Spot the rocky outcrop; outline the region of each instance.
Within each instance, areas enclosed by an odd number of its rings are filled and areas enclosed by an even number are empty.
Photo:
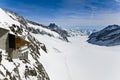
[[[53,31],[58,32],[56,33],[60,34],[63,39],[64,40],[68,42],[67,36],[68,37],[70,37],[67,31],[59,27],[54,23],[50,23],[48,27],[50,29]]]

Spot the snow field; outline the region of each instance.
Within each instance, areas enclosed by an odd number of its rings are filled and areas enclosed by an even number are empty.
[[[83,36],[73,37],[69,38],[70,42],[71,43],[67,43],[59,40],[58,39],[50,38],[46,36],[40,36],[36,35],[35,37],[39,39],[40,41],[44,42],[47,47],[48,51],[48,54],[42,54],[41,59],[42,63],[44,66],[49,75],[51,80],[119,80],[120,78],[119,73],[120,75],[120,56],[119,52],[120,50],[120,46],[108,47],[98,46],[90,44],[86,42],[87,38],[88,37]]]

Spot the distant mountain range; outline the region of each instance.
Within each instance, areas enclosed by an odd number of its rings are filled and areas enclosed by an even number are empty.
[[[109,26],[97,32],[93,33],[89,36],[88,42],[94,44],[104,46],[111,46],[120,45],[120,26],[118,25],[109,25]]]

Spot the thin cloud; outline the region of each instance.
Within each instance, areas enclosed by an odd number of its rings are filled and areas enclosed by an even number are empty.
[[[120,24],[120,18],[119,17],[120,13],[110,13],[108,14],[98,14],[96,15],[92,18],[88,17],[90,18],[83,18],[78,15],[79,16],[75,15],[77,16],[72,16],[72,18],[68,17],[58,17],[52,21],[55,22],[60,25],[63,26],[98,26],[98,25],[102,26],[106,25],[105,26],[112,24]]]
[[[120,0],[115,0],[115,1],[120,3]]]

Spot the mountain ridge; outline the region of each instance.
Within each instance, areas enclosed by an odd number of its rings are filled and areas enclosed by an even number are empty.
[[[41,30],[37,27],[37,29],[33,28],[35,27],[30,27],[32,26],[28,24],[36,25],[35,26],[39,26],[46,29],[51,30],[54,32],[55,32],[60,35],[59,38],[63,40],[68,42],[68,38],[67,40],[68,34],[66,36],[67,31],[61,29],[62,28],[57,27],[58,29],[59,30],[54,30],[51,28],[49,28],[49,26],[44,25],[30,20],[26,19],[21,16],[20,16],[16,13],[5,9],[4,11],[14,20],[18,21],[18,22],[28,28],[28,30],[32,31],[31,30],[31,29],[35,30],[33,32],[37,33],[41,33],[48,35],[49,36],[53,36],[53,34],[50,34],[46,32],[43,30],[42,31],[42,32],[39,31]],[[65,33],[62,32],[64,31]],[[14,17],[15,16],[17,17]]]
[[[47,49],[44,43],[43,43],[36,39],[33,35],[34,33],[31,32],[27,29],[28,25],[27,20],[26,20],[22,17],[15,13],[9,12],[10,11],[5,11],[2,9],[0,9],[0,15],[1,13],[0,20],[0,27],[4,29],[6,29],[10,32],[8,33],[19,37],[20,37],[20,38],[29,42],[29,45],[25,45],[22,50],[20,47],[18,51],[22,54],[21,55],[27,54],[28,52],[28,60],[27,58],[22,60],[21,59],[20,55],[19,58],[10,60],[8,59],[7,61],[7,57],[8,53],[7,54],[5,50],[0,49],[1,52],[2,50],[2,62],[0,66],[0,79],[5,80],[24,80],[28,79],[39,80],[41,79],[46,80],[50,80],[50,79],[44,67],[40,61],[40,56],[42,51],[42,53],[47,53]],[[60,36],[56,33],[49,30],[47,31],[49,31],[51,35],[52,34],[57,37],[59,37]],[[32,72],[28,71],[26,73],[26,68],[28,68],[28,66],[31,71]],[[12,66],[10,67],[7,66]],[[3,45],[5,45],[4,43]]]
[[[120,45],[120,39],[119,41],[120,35],[119,36],[120,32],[120,26],[115,24],[114,25],[110,25],[107,27],[97,32],[93,33],[89,36],[88,42],[94,44],[104,46],[111,46]]]

